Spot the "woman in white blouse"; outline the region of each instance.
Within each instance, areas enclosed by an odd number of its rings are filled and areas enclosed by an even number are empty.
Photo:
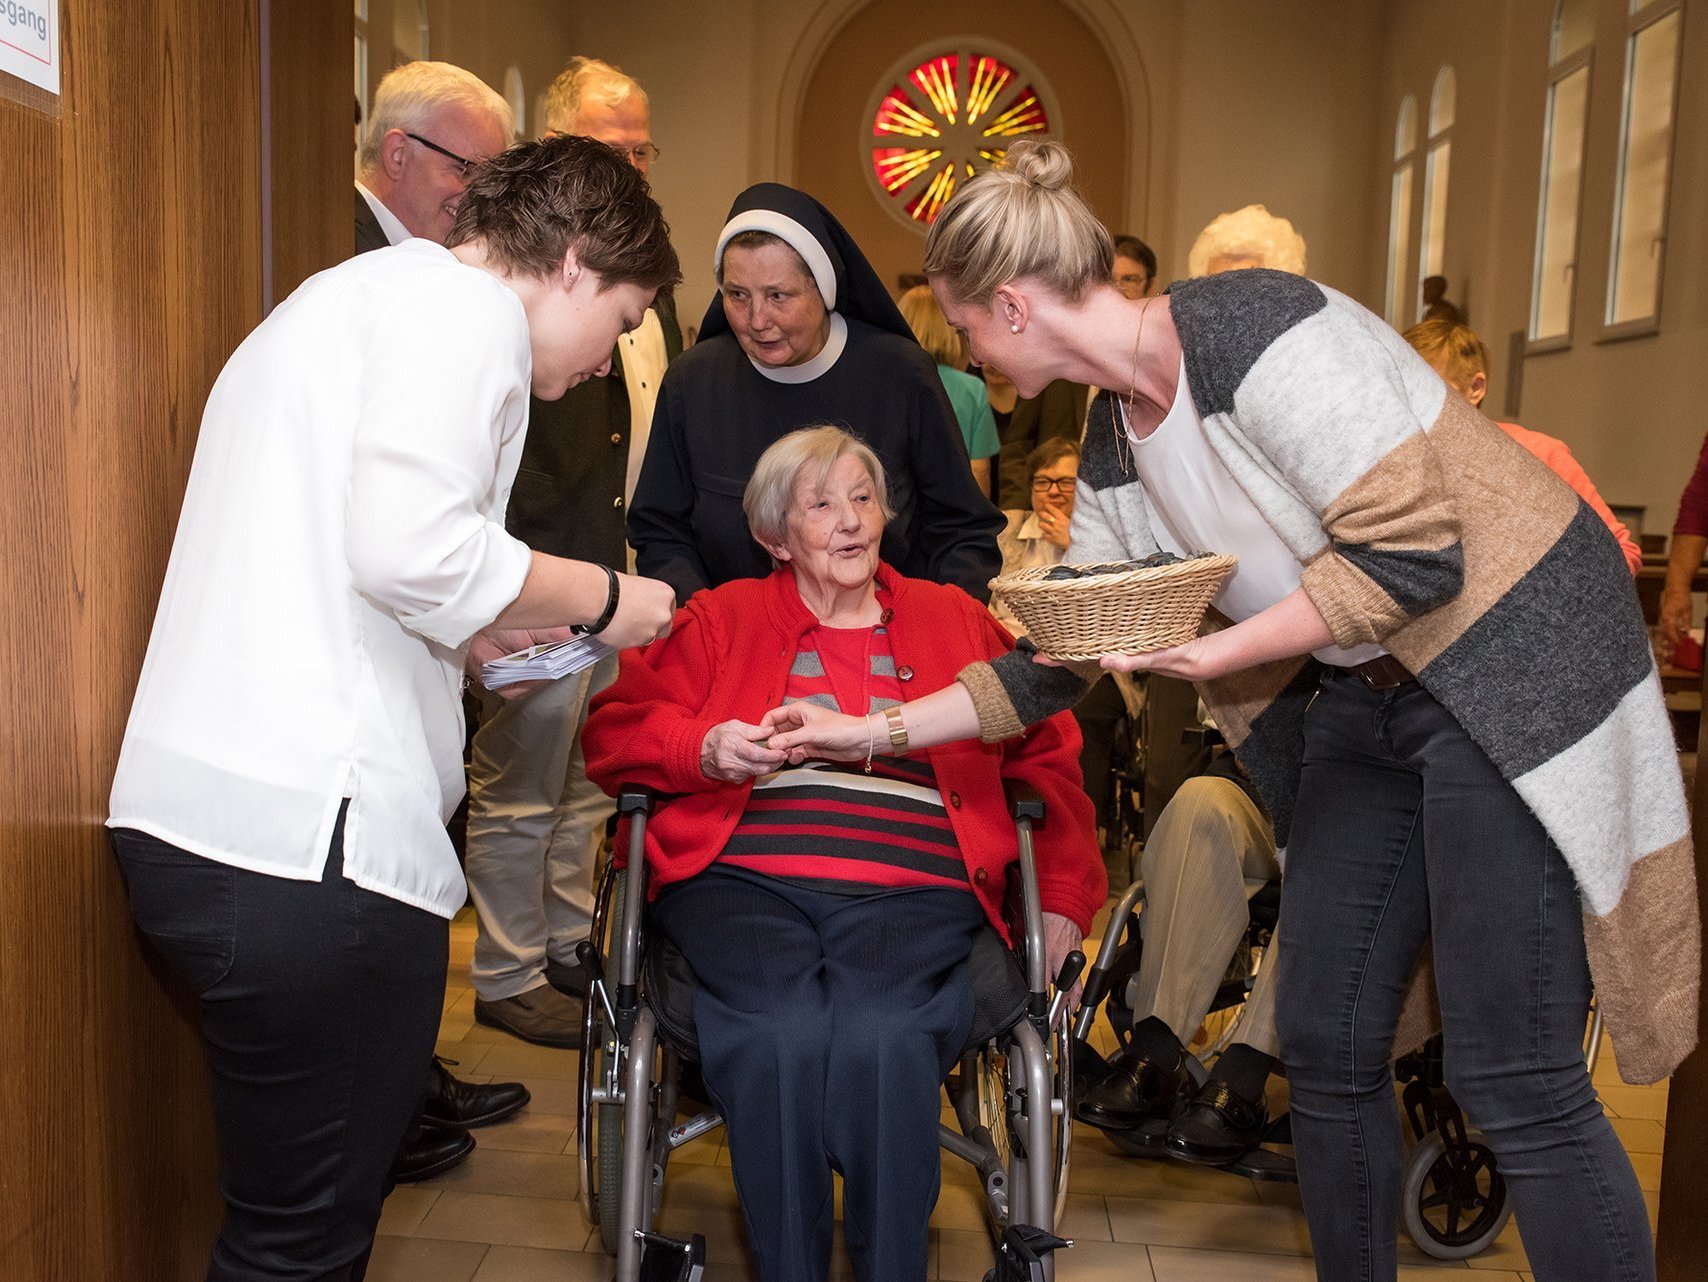
[[[208,1278],[361,1278],[392,1163],[420,1094],[420,1069],[434,1046],[447,960],[447,920],[463,905],[466,888],[444,824],[462,793],[462,666],[574,624],[621,648],[667,632],[673,596],[664,584],[534,552],[504,532],[503,516],[525,429],[529,390],[549,399],[607,368],[615,341],[680,274],[661,214],[642,179],[615,151],[580,137],[514,147],[476,169],[446,247],[420,239],[359,257],[307,281],[251,334],[226,365],[208,401],[160,604],[114,780],[109,824],[138,926],[200,998],[228,1210]]]

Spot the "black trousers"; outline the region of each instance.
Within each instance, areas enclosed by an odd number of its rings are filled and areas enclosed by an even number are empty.
[[[448,923],[433,914],[358,887],[342,875],[343,818],[341,814],[321,881],[297,881],[239,869],[198,856],[135,830],[111,833],[138,928],[198,997],[219,1144],[226,1217],[207,1272],[208,1282],[358,1282],[364,1275],[392,1164],[421,1098],[423,1068],[432,1053],[441,1010],[448,957]]]
[[[734,1178],[761,1276],[766,1282],[821,1282],[829,1273],[833,1222],[832,1168],[842,1173],[844,1234],[859,1282],[923,1282],[929,1271],[929,1220],[939,1192],[938,1124],[941,1083],[970,1036],[974,997],[965,962],[986,919],[974,895],[954,889],[918,889],[842,895],[718,865],[662,891],[653,908],[653,922],[684,952],[699,982],[694,1002],[704,1081],[725,1119]]]

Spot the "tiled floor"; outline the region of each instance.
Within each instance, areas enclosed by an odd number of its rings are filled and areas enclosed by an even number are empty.
[[[439,1052],[458,1061],[457,1075],[476,1080],[523,1080],[534,1093],[530,1107],[510,1122],[477,1131],[478,1147],[466,1163],[439,1178],[397,1190],[385,1206],[369,1282],[609,1282],[613,1267],[581,1213],[575,1140],[575,1052],[537,1048],[473,1022],[473,994],[467,983],[475,923],[467,911],[452,927],[452,959]],[[1307,1282],[1314,1276],[1296,1188],[1123,1155],[1095,1130],[1077,1128],[1065,1233],[1076,1245],[1059,1257],[1058,1278],[1068,1282]],[[708,1282],[735,1282],[756,1276],[749,1265],[720,1131],[683,1148],[673,1159],[660,1216],[660,1230],[680,1236],[701,1231],[709,1242]],[[933,1220],[933,1276],[951,1282],[979,1282],[991,1261],[971,1169],[946,1156],[943,1193]],[[1595,1072],[1605,1106],[1632,1159],[1654,1220],[1658,1195],[1667,1086],[1637,1088],[1620,1084],[1609,1047]],[[1475,1269],[1475,1282],[1531,1282],[1516,1228],[1511,1224],[1488,1252],[1464,1264],[1429,1260],[1402,1238],[1400,1277],[1408,1282],[1438,1282],[1443,1268]]]

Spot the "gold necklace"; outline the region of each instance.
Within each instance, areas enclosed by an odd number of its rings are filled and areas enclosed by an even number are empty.
[[[1129,435],[1136,408],[1138,375],[1144,322],[1153,298],[1145,300],[1141,307],[1134,343],[1129,390],[1123,399],[1126,423],[1117,422],[1113,424],[1116,440],[1116,456],[1124,474],[1136,471],[1132,442]],[[1126,454],[1123,459],[1123,446]]]

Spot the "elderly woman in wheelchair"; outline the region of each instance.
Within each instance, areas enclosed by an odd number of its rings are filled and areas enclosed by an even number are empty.
[[[775,1282],[826,1277],[833,1227],[832,1170],[843,1174],[843,1226],[857,1276],[875,1282],[925,1278],[928,1268],[928,1221],[939,1190],[939,1085],[966,1049],[975,1009],[966,963],[981,934],[1009,935],[1002,904],[1018,841],[1004,801],[1006,784],[1034,789],[1050,810],[1036,837],[1036,876],[1049,974],[1077,947],[1107,889],[1077,766],[1079,735],[1067,714],[1052,717],[1011,745],[961,743],[911,754],[898,718],[885,715],[916,689],[938,689],[966,664],[1005,653],[1011,642],[985,611],[958,589],[901,577],[879,560],[888,507],[882,462],[849,433],[823,426],[786,435],[762,455],[742,500],[751,530],[778,567],[767,579],[735,581],[694,596],[666,639],[624,655],[619,679],[596,703],[583,737],[589,774],[609,791],[637,783],[669,796],[649,819],[643,839],[653,898],[647,925],[681,951],[694,973],[693,1011],[703,1083],[726,1122],[733,1173],[761,1276]],[[791,762],[768,746],[763,714],[788,700],[807,700],[868,717],[872,742],[863,763]]]

